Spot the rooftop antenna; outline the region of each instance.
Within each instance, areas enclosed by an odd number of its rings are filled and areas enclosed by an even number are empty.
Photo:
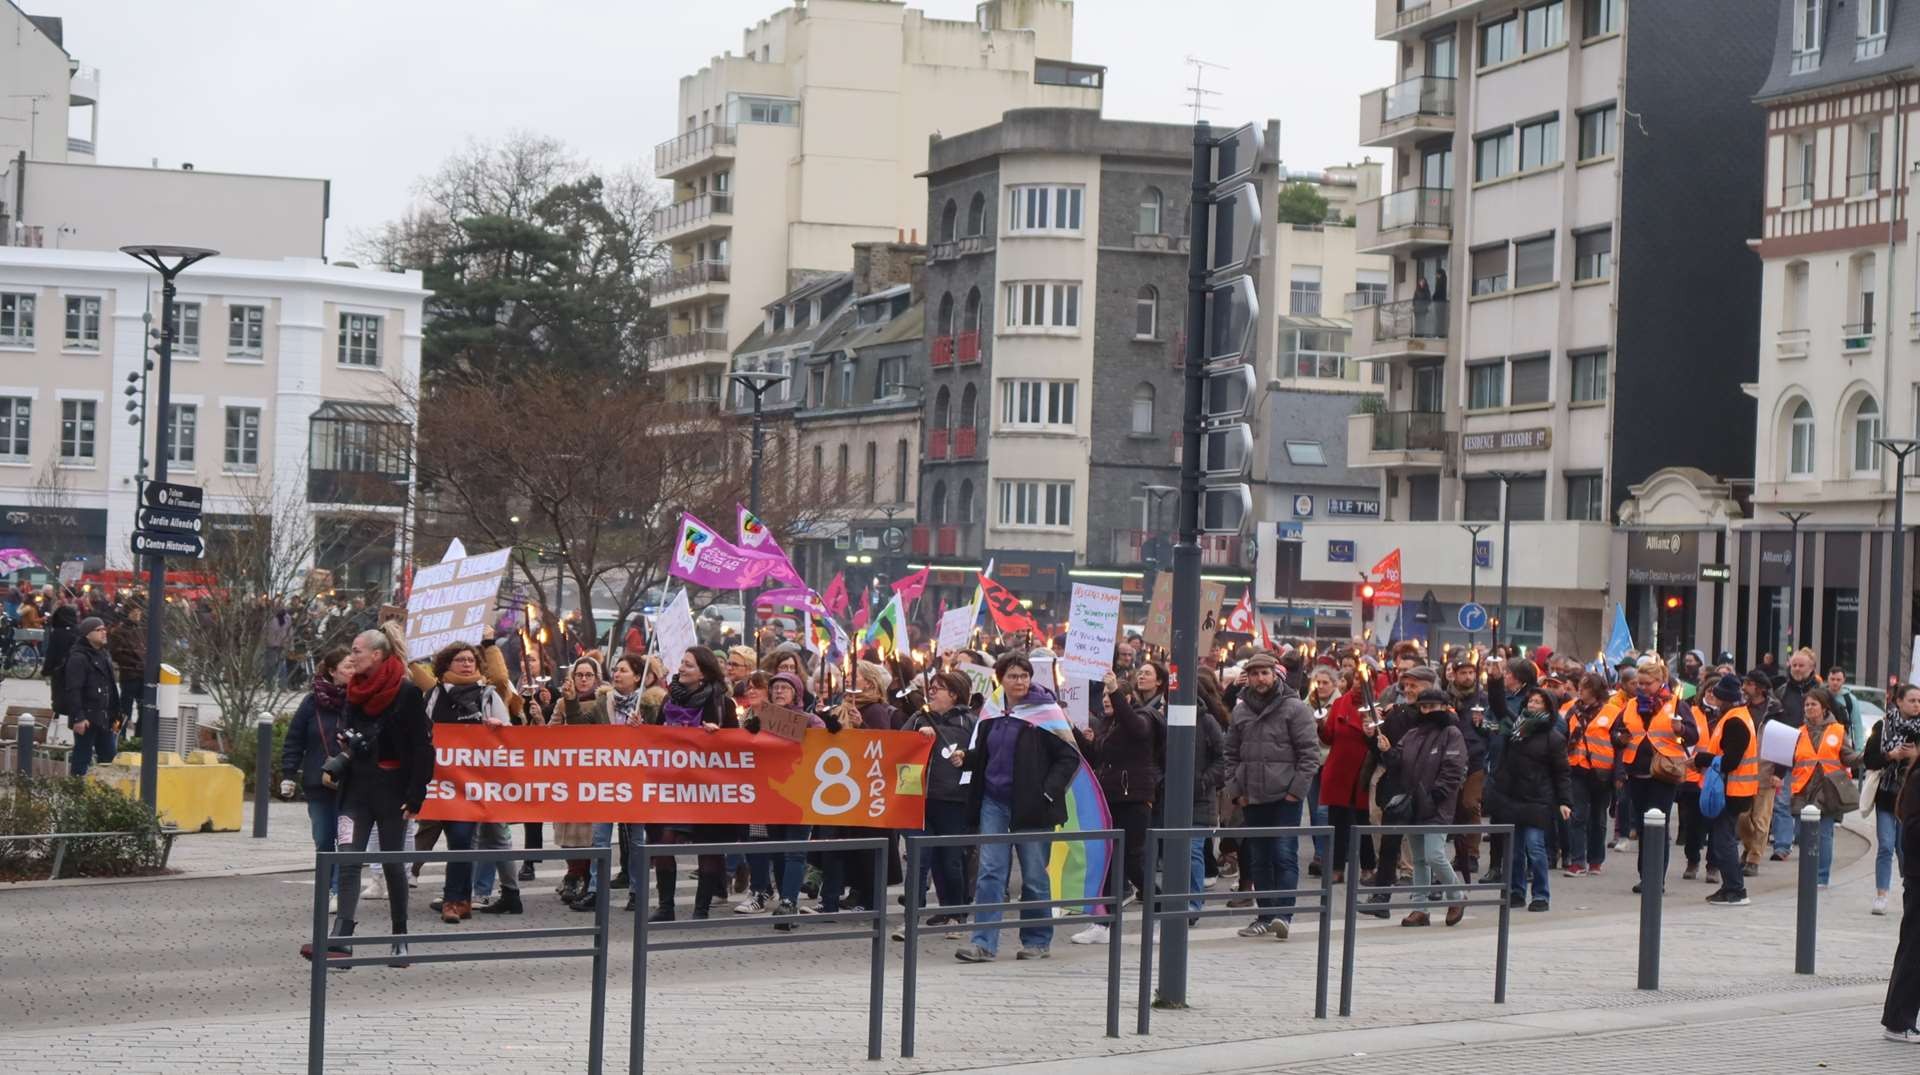
[[[1221,91],[1211,90],[1203,88],[1202,83],[1207,69],[1228,70],[1226,66],[1197,58],[1189,54],[1185,58],[1184,62],[1194,68],[1194,84],[1186,89],[1194,96],[1191,105],[1196,125],[1202,120],[1202,111],[1211,110],[1215,107],[1206,103],[1205,99],[1210,96],[1219,96]]]

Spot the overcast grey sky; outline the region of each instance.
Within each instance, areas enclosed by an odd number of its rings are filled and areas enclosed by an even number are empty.
[[[342,256],[351,238],[402,212],[414,181],[469,138],[491,139],[519,127],[552,134],[599,164],[651,161],[651,146],[673,134],[678,79],[726,49],[739,51],[741,30],[782,6],[785,0],[37,0],[19,0],[28,12],[64,17],[67,49],[80,61],[102,68],[99,163],[167,166],[322,177],[333,180],[330,255]],[[1283,123],[1283,155],[1293,169],[1357,160],[1358,95],[1392,79],[1392,47],[1372,40],[1372,3],[1355,0],[1078,0],[1074,58],[1110,67],[1105,114],[1126,119],[1185,121],[1190,54],[1228,67],[1206,73],[1215,124],[1277,116]],[[974,0],[909,0],[935,17],[971,19]]]

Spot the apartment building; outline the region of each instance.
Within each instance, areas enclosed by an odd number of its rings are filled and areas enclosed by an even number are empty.
[[[1758,90],[1766,171],[1764,210],[1750,242],[1761,269],[1756,378],[1750,387],[1756,418],[1752,515],[1739,524],[1727,558],[1733,574],[1722,625],[1743,659],[1805,643],[1864,682],[1908,667],[1903,651],[1887,662],[1888,616],[1897,615],[1902,640],[1912,635],[1912,594],[1891,595],[1889,565],[1894,507],[1895,461],[1875,440],[1920,434],[1920,325],[1909,196],[1920,153],[1915,150],[1913,117],[1920,106],[1920,8],[1905,0],[1785,0],[1773,6],[1771,66]],[[1906,589],[1914,590],[1914,543],[1908,535]],[[1785,513],[1806,513],[1796,533]]]
[[[11,0],[0,0],[0,166],[24,156],[33,160],[91,162],[96,150],[101,79],[99,69],[81,63],[68,52],[64,38],[64,20],[58,17],[30,15]]]
[[[1493,600],[1503,562],[1512,582],[1503,640],[1585,653],[1598,650],[1607,609],[1619,601],[1640,624],[1639,639],[1664,626],[1663,643],[1716,644],[1718,589],[1701,580],[1698,565],[1718,562],[1725,533],[1711,523],[1717,481],[1745,476],[1749,409],[1738,385],[1753,378],[1752,336],[1741,319],[1757,308],[1757,267],[1743,246],[1761,212],[1761,121],[1750,96],[1771,62],[1774,26],[1735,0],[1648,3],[1608,0],[1376,0],[1376,37],[1396,46],[1392,83],[1361,98],[1361,142],[1392,153],[1391,192],[1359,208],[1358,248],[1394,260],[1387,298],[1355,321],[1354,357],[1387,367],[1386,410],[1354,421],[1348,461],[1378,471],[1381,519],[1306,524],[1304,577],[1345,583],[1392,549],[1401,549],[1409,601],[1434,593],[1438,642],[1466,640],[1451,624],[1476,575],[1480,600]],[[1701,475],[1692,517],[1676,522],[1634,494],[1685,473]],[[1687,571],[1658,560],[1675,533],[1694,558]],[[1684,600],[1667,611],[1664,586],[1685,587]],[[1501,519],[1512,520],[1512,549],[1500,548]],[[1652,538],[1631,539],[1647,519],[1660,523]],[[1476,539],[1462,528],[1487,525]]]
[[[0,14],[0,144],[23,128],[5,120],[22,100],[38,102],[40,120],[62,128],[59,141],[39,131],[0,165],[0,545],[31,548],[48,565],[75,558],[112,569],[134,566],[129,546],[138,506],[138,481],[164,449],[172,480],[205,487],[207,540],[253,525],[292,526],[312,535],[316,565],[332,569],[340,586],[383,595],[392,589],[411,491],[412,417],[403,403],[418,380],[424,291],[420,274],[365,270],[323,262],[328,196],[326,180],[98,165],[65,135],[66,112],[96,87],[65,57],[60,21],[27,17],[8,2]],[[125,395],[151,357],[162,319],[159,277],[118,247],[155,241],[201,245],[222,251],[177,278],[170,439],[157,445],[157,400],[140,425],[139,394]]]
[[[849,270],[854,243],[915,237],[924,224],[926,147],[930,137],[991,124],[1008,108],[1044,105],[1099,109],[1105,69],[1072,61],[1073,4],[1068,0],[984,0],[971,21],[940,20],[892,0],[792,0],[792,4],[744,31],[741,53],[726,52],[680,82],[677,135],[655,147],[655,175],[673,182],[674,200],[654,217],[655,235],[672,247],[672,265],[650,283],[655,304],[668,311],[668,331],[649,345],[650,367],[668,373],[671,390],[680,398],[719,400],[730,353],[755,326],[728,311],[758,311],[813,274]]]
[[[1140,602],[1146,570],[1168,559],[1160,544],[1173,534],[1173,505],[1161,490],[1177,486],[1182,406],[1192,129],[1185,126],[1108,120],[1087,109],[1021,109],[988,127],[937,140],[929,152],[927,223],[933,238],[926,274],[928,317],[926,435],[921,495],[934,503],[928,546],[936,595],[962,602],[972,597],[972,569],[990,558],[998,576],[1048,620],[1064,619],[1073,578],[1104,580]],[[1249,551],[1238,536],[1204,538],[1202,562],[1209,574],[1244,583]],[[1276,164],[1270,154],[1263,173],[1263,197],[1271,197]],[[1272,293],[1273,266],[1262,263],[1261,287]],[[1260,326],[1263,341],[1277,338],[1268,320]]]

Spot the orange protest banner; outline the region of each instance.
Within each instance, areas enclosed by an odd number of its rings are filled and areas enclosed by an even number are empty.
[[[505,727],[442,724],[434,727],[435,770],[420,817],[428,820],[510,822],[598,822],[818,824],[909,829],[922,828],[925,804],[922,774],[933,740],[913,733],[810,729],[800,742],[738,730],[710,732],[698,728],[597,726]]]

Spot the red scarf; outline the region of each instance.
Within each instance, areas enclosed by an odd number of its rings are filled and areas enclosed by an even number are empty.
[[[352,676],[347,687],[347,700],[369,716],[381,716],[392,703],[405,677],[405,666],[397,656],[389,655],[383,663],[368,673],[358,673]]]

